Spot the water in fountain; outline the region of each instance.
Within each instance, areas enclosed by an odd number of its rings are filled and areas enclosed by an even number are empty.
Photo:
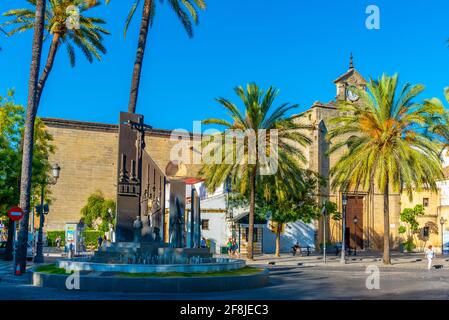
[[[123,264],[153,265],[178,264],[185,264],[196,265],[212,263],[225,263],[229,261],[229,259],[221,258],[213,258],[197,256],[187,257],[178,256],[178,257],[171,255],[167,254],[161,255],[152,255],[148,253],[143,254],[135,253],[126,257],[126,259],[122,254],[118,263]]]

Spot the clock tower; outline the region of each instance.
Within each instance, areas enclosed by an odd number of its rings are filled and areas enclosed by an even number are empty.
[[[364,90],[366,87],[366,81],[363,77],[354,67],[353,57],[351,52],[349,67],[349,70],[344,74],[335,80],[334,82],[336,86],[337,93],[336,100],[339,101],[348,100],[346,101],[356,102],[359,98],[355,93],[351,91],[351,87],[356,87]]]

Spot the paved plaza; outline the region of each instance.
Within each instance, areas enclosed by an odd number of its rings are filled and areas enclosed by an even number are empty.
[[[383,266],[379,260],[379,256],[366,254],[362,256],[349,256],[347,265],[341,265],[336,257],[330,257],[325,265],[319,256],[303,257],[293,257],[289,255],[283,255],[280,259],[265,255],[257,258],[251,265],[267,267],[270,271],[270,285],[264,288],[224,292],[177,294],[101,292],[61,291],[54,289],[33,287],[29,284],[30,278],[29,274],[18,277],[10,275],[11,263],[0,261],[0,299],[54,299],[73,300],[96,299],[166,299],[231,300],[248,299],[265,300],[288,299],[300,300],[337,299],[449,299],[449,258],[436,258],[435,265],[443,265],[442,269],[427,270],[426,262],[422,255],[411,255],[393,254],[393,266]],[[370,290],[366,288],[366,281],[368,276],[366,268],[373,265],[378,267],[380,272],[379,284],[381,288]],[[276,262],[274,265],[269,263]]]

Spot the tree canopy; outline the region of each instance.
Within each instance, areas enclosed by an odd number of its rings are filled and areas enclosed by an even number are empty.
[[[7,210],[11,207],[19,204],[20,189],[19,191],[22,153],[22,141],[23,137],[25,113],[23,107],[14,103],[14,90],[9,90],[4,96],[0,96],[0,215],[5,215]],[[38,118],[35,124],[35,139],[33,159],[32,193],[37,201],[39,192],[39,186],[44,183],[50,171],[51,166],[49,162],[48,158],[54,151],[54,147],[51,143],[52,139],[51,135],[46,131],[44,123]]]
[[[109,223],[115,225],[115,217],[116,205],[115,201],[110,199],[106,199],[101,191],[96,191],[88,197],[87,203],[81,210],[82,219],[86,226],[90,228],[106,232],[109,231]]]
[[[429,120],[441,114],[441,109],[438,105],[429,103],[421,103],[416,100],[419,94],[423,92],[424,86],[407,83],[401,88],[399,84],[399,78],[397,74],[392,76],[384,75],[378,79],[370,79],[365,90],[360,88],[350,88],[361,98],[355,103],[344,101],[339,101],[337,107],[340,114],[329,122],[334,126],[328,133],[328,138],[332,145],[330,153],[342,151],[342,155],[330,171],[332,179],[331,185],[333,190],[337,190],[342,192],[366,190],[372,191],[374,185],[383,192],[384,202],[384,264],[390,264],[389,213],[389,196],[391,191],[406,193],[411,198],[414,191],[419,191],[425,189],[438,190],[436,181],[443,179],[443,174],[440,156],[441,144],[424,133],[428,127]],[[347,138],[352,135],[349,147]]]

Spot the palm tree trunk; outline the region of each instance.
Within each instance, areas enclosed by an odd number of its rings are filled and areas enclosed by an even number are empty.
[[[39,80],[37,89],[36,98],[36,107],[38,107],[40,103],[40,101],[44,87],[54,64],[55,57],[59,47],[60,34],[59,33],[55,33],[53,37],[51,46],[48,55],[45,67],[43,71]]]
[[[31,180],[32,170],[32,163],[34,139],[34,126],[37,109],[36,101],[37,87],[40,66],[45,16],[46,0],[36,0],[36,14],[33,41],[32,50],[32,57],[30,69],[30,75],[28,89],[28,97],[25,124],[23,152],[22,159],[21,181],[20,192],[20,205],[24,213],[24,217],[20,223],[20,229],[19,233],[17,259],[16,264],[20,264],[20,269],[22,273],[26,272],[26,261],[28,234],[28,229],[30,205]]]
[[[151,10],[153,6],[153,0],[145,0],[144,4],[139,36],[136,56],[133,73],[131,86],[129,103],[128,108],[128,112],[135,113],[136,109],[140,83],[141,77],[142,67],[146,45],[150,22]]]
[[[390,235],[389,214],[389,185],[388,172],[387,174],[386,183],[383,196],[384,196],[384,242],[383,263],[386,264],[391,264],[390,255]]]
[[[282,225],[278,223],[277,227],[276,228],[276,248],[275,255],[276,257],[280,257],[280,245],[281,229]]]
[[[249,222],[249,226],[248,231],[249,229],[247,248],[247,256],[248,260],[253,260],[253,245],[254,225],[255,203],[256,182],[256,178],[257,168],[256,165],[251,174],[250,181],[250,203]]]

